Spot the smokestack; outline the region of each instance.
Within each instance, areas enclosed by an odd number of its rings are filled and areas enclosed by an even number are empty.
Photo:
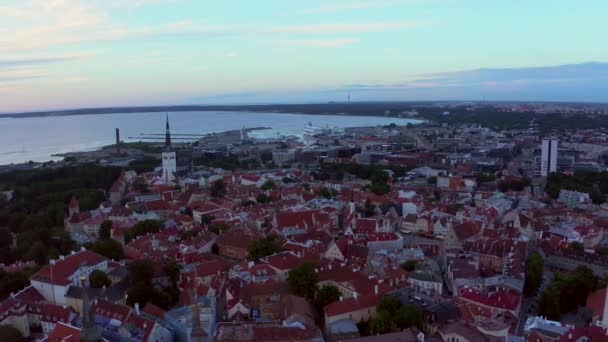
[[[120,133],[119,128],[117,128],[115,129],[116,141],[116,145],[117,153],[120,153]]]

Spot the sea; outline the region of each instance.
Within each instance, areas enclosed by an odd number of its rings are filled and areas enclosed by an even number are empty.
[[[0,165],[29,162],[28,161],[42,162],[62,159],[52,155],[70,152],[89,151],[115,143],[115,128],[119,128],[122,141],[128,142],[139,141],[128,137],[138,138],[141,134],[162,134],[165,130],[165,119],[166,113],[162,112],[146,113],[126,113],[15,118],[0,118]],[[266,127],[270,129],[251,132],[250,136],[260,138],[292,135],[301,137],[306,126],[341,128],[386,125],[393,123],[398,125],[415,124],[420,120],[371,116],[313,115],[252,112],[229,112],[201,111],[199,112],[172,112],[168,113],[172,133],[185,134],[201,134],[245,128]]]

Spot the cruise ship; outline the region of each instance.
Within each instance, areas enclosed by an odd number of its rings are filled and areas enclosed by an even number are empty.
[[[318,141],[318,137],[323,134],[326,130],[322,128],[314,126],[309,121],[309,125],[304,128],[303,139],[304,144],[308,146],[314,144]]]
[[[307,146],[313,145],[319,141],[319,137],[330,134],[340,132],[341,130],[337,128],[333,129],[328,126],[324,128],[322,127],[313,126],[309,121],[309,125],[304,128],[303,139],[304,144]]]

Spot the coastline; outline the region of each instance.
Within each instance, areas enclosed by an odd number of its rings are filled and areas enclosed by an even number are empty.
[[[282,114],[319,115],[360,116],[389,117],[399,118],[402,111],[410,110],[415,106],[422,103],[402,103],[381,102],[377,103],[337,103],[315,104],[286,104],[264,105],[192,105],[158,106],[118,107],[89,108],[43,111],[0,114],[0,118],[26,118],[43,117],[89,115],[124,114],[166,112],[193,112],[202,111],[207,112],[211,111],[222,112],[239,112],[256,114],[260,112]]]

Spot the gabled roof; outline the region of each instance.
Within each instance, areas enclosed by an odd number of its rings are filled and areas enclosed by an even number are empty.
[[[81,329],[64,323],[58,322],[55,327],[51,332],[46,339],[42,340],[45,342],[80,342],[80,333]]]
[[[590,308],[593,313],[593,317],[601,316],[603,313],[606,300],[606,297],[608,294],[607,288],[603,288],[599,290],[591,293],[590,293],[587,298],[586,302],[586,306]]]
[[[336,301],[325,306],[324,311],[326,316],[329,317],[351,312],[361,309],[372,307],[374,307],[378,304],[380,297],[375,294],[368,294],[366,295],[361,295],[356,298],[353,297],[341,300]]]
[[[71,282],[68,278],[72,275],[82,266],[92,266],[97,265],[108,260],[107,258],[91,251],[85,250],[67,256],[63,259],[58,260],[54,263],[46,266],[32,276],[31,280],[58,285],[69,285]]]
[[[458,240],[464,240],[471,237],[475,235],[477,230],[476,229],[475,225],[471,222],[467,222],[453,226],[453,230]]]
[[[261,261],[277,269],[282,270],[289,270],[301,264],[303,260],[299,258],[291,252],[282,252],[277,254],[276,254],[262,258]]]

